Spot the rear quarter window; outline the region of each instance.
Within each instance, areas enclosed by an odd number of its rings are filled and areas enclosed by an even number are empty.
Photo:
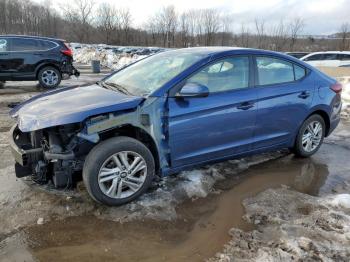
[[[295,80],[297,80],[302,79],[306,74],[306,70],[305,68],[294,64],[294,66]]]

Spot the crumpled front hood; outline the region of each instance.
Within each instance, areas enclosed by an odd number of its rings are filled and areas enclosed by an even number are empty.
[[[91,116],[111,112],[122,110],[132,109],[138,106],[143,99],[142,97],[131,96],[103,88],[97,85],[90,85],[81,87],[65,88],[47,92],[34,97],[19,105],[10,111],[10,117],[17,117],[19,129],[23,132],[27,132],[54,126],[80,122]]]

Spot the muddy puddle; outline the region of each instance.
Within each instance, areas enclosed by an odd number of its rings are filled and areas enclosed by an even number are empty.
[[[279,187],[285,185],[301,192],[313,195],[326,194],[335,188],[341,188],[347,183],[346,178],[341,175],[347,159],[350,159],[349,151],[343,148],[338,148],[338,153],[331,158],[327,152],[334,151],[335,145],[325,145],[315,158],[307,159],[298,159],[289,155],[254,166],[240,174],[227,179],[220,180],[215,184],[214,189],[206,198],[191,199],[184,202],[176,207],[177,219],[168,221],[160,221],[149,219],[120,223],[94,216],[79,216],[66,218],[62,220],[53,220],[42,225],[36,225],[23,228],[13,235],[2,242],[3,248],[2,255],[5,260],[18,257],[22,261],[38,260],[43,261],[186,261],[202,261],[215,255],[230,239],[228,232],[230,228],[235,227],[247,231],[253,229],[253,225],[245,223],[242,218],[244,211],[242,204],[242,200],[270,188]]]

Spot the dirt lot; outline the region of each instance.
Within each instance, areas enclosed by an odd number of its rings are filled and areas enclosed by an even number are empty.
[[[223,163],[181,173],[175,177],[167,177],[137,201],[118,208],[110,208],[98,205],[91,201],[82,185],[73,191],[59,191],[34,185],[29,181],[15,178],[12,159],[8,144],[8,132],[13,122],[8,116],[8,104],[22,101],[39,92],[34,83],[14,83],[7,83],[6,89],[0,89],[0,208],[0,261],[7,261],[202,261],[206,259],[225,261],[253,261],[326,260],[346,261],[350,255],[350,197],[347,193],[350,188],[350,123],[345,118],[332,136],[328,138],[317,154],[309,159],[298,159],[285,152],[276,152]],[[94,82],[105,74],[91,75],[86,68],[80,80],[72,79],[64,82],[64,86]]]

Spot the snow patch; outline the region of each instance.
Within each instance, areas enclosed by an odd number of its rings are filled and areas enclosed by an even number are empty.
[[[335,207],[345,208],[350,209],[350,194],[338,194],[331,198],[327,203],[332,206]]]

